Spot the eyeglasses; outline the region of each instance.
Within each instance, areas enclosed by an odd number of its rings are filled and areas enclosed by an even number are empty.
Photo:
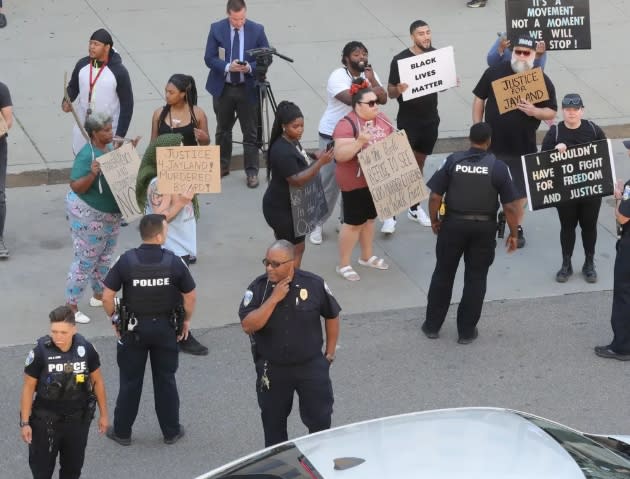
[[[290,259],[282,262],[273,261],[266,258],[262,258],[262,264],[266,267],[271,266],[272,269],[275,269],[283,265],[292,261],[294,259]]]
[[[367,105],[371,108],[375,107],[377,104],[377,100],[371,100],[366,102],[358,101],[358,103]]]
[[[518,55],[519,56],[523,56],[528,57],[532,53],[531,50],[514,50],[514,54]]]

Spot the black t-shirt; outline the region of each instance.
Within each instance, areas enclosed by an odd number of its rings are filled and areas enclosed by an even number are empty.
[[[514,74],[510,62],[501,62],[500,64],[486,69],[473,92],[476,97],[486,101],[485,106],[485,121],[491,125],[493,131],[491,149],[495,153],[516,156],[537,152],[536,141],[536,133],[541,121],[533,117],[528,116],[519,110],[513,110],[500,115],[492,86],[492,81]],[[557,111],[557,104],[555,88],[550,79],[543,73],[549,99],[534,105],[540,108],[547,107]]]
[[[12,102],[9,90],[7,86],[4,83],[0,82],[0,109],[5,107],[12,106]]]
[[[398,128],[407,123],[419,124],[434,123],[439,121],[438,108],[438,96],[436,92],[428,95],[415,98],[404,102],[401,94],[397,99],[399,105],[399,109],[397,117]],[[404,59],[416,56],[408,47],[406,49],[394,56],[391,62],[388,83],[392,85],[396,85],[400,83],[400,78],[398,66],[398,60]],[[427,52],[435,50],[432,46]]]
[[[587,120],[582,120],[580,126],[575,129],[570,129],[565,126],[564,122],[560,122],[556,125],[552,126],[545,136],[542,143],[541,151],[553,150],[558,143],[563,143],[568,146],[572,146],[587,143],[594,141],[606,139],[606,136],[602,129],[594,123]]]
[[[289,184],[286,179],[300,172],[308,167],[308,163],[298,149],[298,147],[281,136],[272,144],[269,153],[271,174],[271,178],[263,200],[264,206],[274,208],[280,208],[291,211]]]
[[[618,207],[619,213],[627,217],[630,217],[630,180],[625,183],[623,191],[621,200]],[[623,231],[623,236],[627,238],[628,232],[630,229],[630,221],[622,225]]]

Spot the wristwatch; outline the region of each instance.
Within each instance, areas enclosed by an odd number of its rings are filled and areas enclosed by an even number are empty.
[[[19,427],[21,428],[26,426],[30,426],[30,423],[27,421],[23,421],[20,419],[19,423]]]

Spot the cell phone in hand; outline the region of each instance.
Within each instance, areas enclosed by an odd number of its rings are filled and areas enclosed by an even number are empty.
[[[371,120],[367,120],[365,123],[365,127],[368,128],[368,129],[373,127],[374,122]]]
[[[239,60],[237,60],[236,63],[240,65],[246,65],[247,63],[247,62]]]
[[[326,146],[325,150],[328,151],[332,150],[334,147],[334,140],[331,140]]]

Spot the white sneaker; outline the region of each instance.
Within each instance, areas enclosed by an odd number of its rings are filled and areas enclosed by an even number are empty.
[[[416,210],[409,209],[407,215],[410,220],[420,223],[422,226],[429,227],[431,226],[431,222],[429,217],[425,211],[424,211],[420,205]]]
[[[388,218],[384,220],[381,230],[381,233],[388,234],[392,234],[395,232],[396,224],[396,220],[392,217],[393,218]]]
[[[75,322],[78,323],[82,324],[86,324],[90,322],[90,318],[86,315],[83,313],[79,311],[78,310],[75,314]]]
[[[317,225],[312,231],[309,236],[309,240],[312,244],[319,245],[323,242],[322,235],[322,227],[321,225]]]
[[[92,296],[93,297],[90,297],[89,303],[91,307],[102,307],[103,303],[102,300],[100,300]]]

